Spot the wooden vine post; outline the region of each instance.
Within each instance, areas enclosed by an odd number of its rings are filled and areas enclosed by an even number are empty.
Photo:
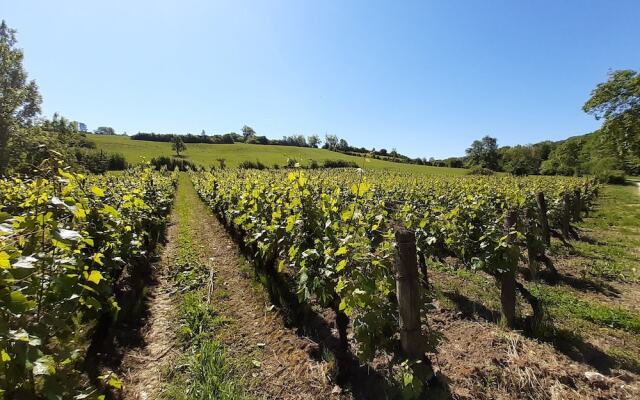
[[[541,228],[543,240],[546,246],[549,247],[551,243],[550,237],[550,233],[548,219],[548,211],[544,193],[543,191],[537,193],[536,199],[537,201],[539,216],[539,220]]]
[[[420,300],[416,244],[415,233],[404,228],[396,228],[395,234],[397,246],[396,251],[395,265],[396,271],[396,289],[399,313],[399,322],[401,347],[406,356],[411,359],[418,360],[423,359],[423,343],[421,335],[420,312]]]
[[[571,207],[571,199],[569,194],[565,193],[563,196],[563,209],[561,219],[561,229],[563,237],[568,240],[571,239],[571,233],[570,220],[572,216]]]
[[[526,229],[526,243],[528,259],[528,264],[531,277],[531,280],[536,280],[539,267],[539,249],[536,240],[535,234],[536,232],[534,220],[535,216],[535,211],[530,208],[527,211],[527,217],[528,225]]]
[[[583,206],[581,197],[581,193],[580,189],[575,189],[574,192],[574,198],[573,217],[573,221],[577,221],[576,222],[580,221],[581,217],[581,213]]]
[[[502,313],[506,325],[510,328],[514,328],[516,320],[515,306],[516,290],[516,278],[517,258],[512,257],[510,252],[516,238],[513,229],[517,222],[517,213],[511,210],[506,216],[503,228],[507,237],[509,248],[507,256],[507,262],[506,269],[500,273],[501,294],[500,292]]]

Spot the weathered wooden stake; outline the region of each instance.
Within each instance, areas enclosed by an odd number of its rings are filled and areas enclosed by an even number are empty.
[[[517,266],[517,260],[513,259],[514,265],[508,265],[508,269],[500,274],[501,294],[501,305],[503,318],[509,328],[514,328],[516,320],[515,306],[516,288],[516,279],[515,275]],[[517,224],[517,213],[514,211],[510,211],[505,218],[504,227],[505,234],[507,234],[509,246],[512,246],[517,237],[512,232],[512,228]]]
[[[563,196],[563,210],[561,218],[561,229],[563,237],[567,240],[571,239],[570,233],[571,235],[570,219],[572,215],[571,208],[571,199],[569,194],[565,193]]]
[[[536,246],[535,239],[531,232],[527,232],[526,237],[527,252],[528,258],[528,264],[532,282],[533,281],[537,280],[537,276],[539,268],[538,253]]]
[[[575,189],[574,194],[574,200],[573,217],[573,221],[577,222],[580,221],[581,217],[581,213],[583,206],[581,198],[581,194],[580,189]]]
[[[542,191],[537,194],[537,201],[539,216],[539,220],[541,227],[542,234],[544,243],[548,248],[550,245],[550,233],[547,212],[547,206],[544,194]]]
[[[397,228],[395,234],[397,243],[395,264],[396,272],[396,288],[399,312],[400,337],[402,350],[408,358],[419,360],[423,358],[423,343],[421,335],[420,314],[420,301],[416,245],[415,232],[402,228]]]

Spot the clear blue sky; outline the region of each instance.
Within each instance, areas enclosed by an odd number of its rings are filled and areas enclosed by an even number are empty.
[[[560,1],[214,1],[120,0],[100,1],[0,0],[0,16],[19,31],[19,42],[26,52],[26,68],[42,89],[45,116],[57,112],[88,124],[90,129],[104,124],[132,134],[139,131],[209,133],[238,132],[245,123],[271,138],[294,134],[332,133],[345,138],[353,145],[397,150],[410,156],[443,157],[461,155],[472,140],[490,133],[503,145],[558,139],[595,130],[600,124],[580,110],[595,84],[606,79],[608,69],[640,68],[640,1],[584,0]]]

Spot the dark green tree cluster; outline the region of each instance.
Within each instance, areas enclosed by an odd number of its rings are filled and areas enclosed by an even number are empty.
[[[547,141],[531,145],[510,146],[498,148],[496,139],[486,136],[482,139],[474,141],[468,150],[464,163],[469,167],[479,167],[497,171],[503,171],[518,175],[542,174],[547,175],[596,175],[605,181],[620,181],[627,174],[635,175],[640,174],[640,73],[630,70],[621,70],[610,73],[608,80],[597,85],[590,98],[583,106],[584,111],[604,121],[601,129],[589,134],[574,137],[558,142]]]
[[[4,20],[0,24],[0,174],[4,173],[8,166],[8,148],[11,136],[17,133],[21,128],[31,126],[35,118],[40,112],[41,97],[35,81],[29,80],[22,63],[24,56],[22,49],[17,48],[16,31],[8,27]]]
[[[116,134],[115,130],[111,127],[105,126],[100,126],[102,127],[98,127],[94,132],[95,134],[102,135],[114,135]]]
[[[44,119],[37,124],[43,129],[50,132],[65,133],[73,133],[78,132],[78,126],[77,122],[69,120],[63,116],[59,115],[58,113],[54,113],[51,120]]]
[[[497,139],[485,135],[481,140],[475,140],[470,147],[466,150],[467,160],[467,164],[470,166],[476,166],[495,171],[499,169],[499,160]]]
[[[616,167],[628,173],[640,174],[640,75],[637,71],[629,70],[620,70],[611,73],[607,82],[599,84],[592,93],[590,99],[583,105],[583,110],[599,119],[603,119],[603,125],[600,131],[600,142],[594,145],[600,153],[613,160],[617,161]]]

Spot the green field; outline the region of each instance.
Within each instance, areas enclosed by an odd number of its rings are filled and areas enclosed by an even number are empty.
[[[398,163],[374,159],[365,162],[363,157],[352,156],[324,149],[320,149],[272,145],[260,145],[237,143],[233,144],[187,144],[187,149],[183,154],[185,158],[202,166],[207,167],[219,165],[217,159],[225,159],[226,165],[234,168],[244,161],[259,161],[270,167],[274,165],[284,166],[290,158],[296,159],[304,167],[314,160],[321,164],[326,160],[344,160],[353,161],[369,169],[398,171],[420,173],[435,175],[462,175],[467,173],[466,169],[447,168]],[[150,160],[155,157],[174,155],[170,143],[132,140],[125,136],[108,136],[87,134],[87,138],[96,143],[98,148],[107,152],[115,152],[123,154],[128,162],[134,164]]]

